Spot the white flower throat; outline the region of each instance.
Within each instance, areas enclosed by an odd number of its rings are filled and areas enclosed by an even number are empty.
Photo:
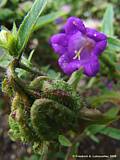
[[[77,51],[78,50],[73,51],[75,52],[75,57],[74,55],[73,59],[77,59],[80,60],[80,56],[82,51],[83,51],[84,47],[82,47]]]
[[[90,41],[86,41],[88,42],[84,45],[78,50],[76,50],[74,51],[75,55],[73,58],[75,60],[76,59],[80,60],[81,58],[81,54],[82,52],[86,47],[89,51],[90,54],[91,52],[94,47],[93,43]]]

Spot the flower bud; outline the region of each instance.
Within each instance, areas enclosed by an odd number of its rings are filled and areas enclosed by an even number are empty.
[[[7,43],[10,36],[12,35],[10,31],[2,30],[0,33],[0,41],[5,44],[6,43]]]
[[[7,39],[9,32],[5,31],[7,30],[2,30],[0,33],[0,41],[4,43],[8,42],[7,41]]]
[[[16,41],[17,43],[15,35],[11,34],[13,33],[7,30],[5,30],[3,29],[0,33],[0,46],[8,51],[9,54],[13,56],[13,55],[16,56],[17,54]]]

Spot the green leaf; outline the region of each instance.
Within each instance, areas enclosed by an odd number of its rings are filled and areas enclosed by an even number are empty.
[[[92,124],[94,125],[90,125],[85,129],[84,133],[85,132],[87,136],[88,134],[88,137],[91,133],[93,135],[98,133],[106,127],[106,125]]]
[[[120,111],[120,107],[114,107],[110,108],[106,113],[103,114],[108,117],[115,118],[119,112]]]
[[[95,108],[100,106],[101,105],[105,103],[110,102],[114,104],[119,106],[120,104],[120,97],[119,99],[120,95],[120,92],[108,91],[110,92],[107,92],[99,96],[95,96],[88,98],[93,107],[95,107]]]
[[[28,60],[26,57],[22,56],[21,60],[22,64],[26,65],[27,67],[32,68],[33,67],[31,61],[30,63],[32,56],[33,52],[31,52],[29,58],[28,56]],[[18,76],[19,78],[26,77],[28,72],[26,70],[20,69],[15,70],[18,72]],[[34,51],[34,50],[33,49],[33,51]]]
[[[68,147],[72,146],[72,143],[68,140],[70,139],[68,139],[63,135],[59,135],[59,138],[58,139],[60,144],[64,146]]]
[[[110,55],[106,52],[102,55],[101,56],[101,60],[106,66],[107,67],[108,67],[111,72],[115,71],[116,69],[116,63],[111,59]]]
[[[7,67],[12,59],[12,58],[9,54],[5,54],[1,56],[0,57],[0,67],[5,68]]]
[[[108,37],[108,48],[110,51],[114,51],[119,52],[120,50],[120,40],[114,37]]]
[[[11,10],[7,8],[0,8],[0,20],[4,20],[7,19],[7,20],[13,16],[14,12]]]
[[[16,38],[17,32],[17,28],[15,22],[13,24],[12,33]]]
[[[113,6],[110,4],[109,4],[105,12],[103,19],[102,28],[102,32],[106,34],[106,35],[113,36],[114,32],[113,25],[114,15]]]
[[[87,133],[85,134],[89,136],[90,135],[91,137],[91,133],[93,135],[99,133],[103,134],[110,137],[115,139],[120,140],[120,130],[115,128],[109,127],[104,126],[106,125],[91,125],[87,127],[84,132]]]
[[[22,14],[26,13],[30,10],[33,4],[33,2],[29,1],[25,1],[27,2],[20,3],[20,8],[19,9],[21,10]],[[23,12],[24,12],[25,13],[23,13]]]
[[[88,82],[86,86],[87,89],[92,87],[97,80],[97,78],[96,77],[92,77]]]
[[[91,139],[97,143],[99,143],[99,139],[94,135],[98,133],[105,128],[105,125],[100,125],[92,124],[94,125],[89,125],[84,131],[86,135],[90,137]]]
[[[13,3],[12,4],[16,6],[20,1],[21,0],[9,0]]]
[[[69,84],[75,89],[76,89],[79,82],[82,77],[83,74],[81,73],[83,72],[81,68],[80,70],[73,72],[68,81]]]
[[[8,0],[0,0],[0,7],[1,7],[5,6]]]
[[[115,139],[118,140],[120,140],[120,129],[113,128],[111,127],[106,127],[108,128],[104,128],[104,129],[100,131],[100,133]]]
[[[48,77],[55,79],[61,79],[61,74],[60,73],[55,71],[56,70],[50,69],[49,69],[47,73]]]
[[[94,142],[99,143],[100,142],[98,138],[94,135],[90,134],[89,136]]]
[[[28,58],[28,62],[31,62],[33,55],[35,51],[34,48],[30,53]]]
[[[35,1],[31,9],[26,16],[23,21],[19,28],[17,38],[18,36],[18,49],[20,50],[20,54],[22,52],[26,45],[32,32],[35,25],[41,13],[46,5],[47,1],[48,0],[35,0]]]
[[[33,29],[34,32],[36,30],[39,29],[45,25],[46,25],[52,22],[58,18],[67,14],[67,12],[59,11],[58,12],[54,12],[44,16],[39,17],[39,18]]]

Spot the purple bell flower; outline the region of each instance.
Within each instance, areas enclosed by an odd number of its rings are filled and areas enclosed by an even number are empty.
[[[82,68],[85,75],[92,77],[90,76],[95,76],[99,70],[100,66],[99,61],[99,56],[105,49],[107,45],[107,38],[104,34],[99,32],[94,29],[89,28],[85,27],[81,19],[74,17],[69,17],[64,27],[64,32],[54,35],[51,38],[51,44],[55,52],[60,56],[58,61],[61,68],[67,75],[71,75],[74,71],[78,70],[81,68]]]

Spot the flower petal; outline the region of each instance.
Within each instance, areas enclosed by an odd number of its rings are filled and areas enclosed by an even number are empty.
[[[100,66],[98,59],[94,57],[92,57],[92,58],[89,62],[89,63],[84,64],[84,68],[83,66],[84,70],[84,74],[85,74],[90,77],[95,76],[97,76],[95,75],[99,72]]]
[[[89,28],[86,28],[86,35],[90,38],[94,39],[97,43],[99,41],[106,40],[107,39],[106,35],[102,33],[97,31],[97,30]]]
[[[66,35],[67,34],[61,33],[59,34],[53,35],[50,40],[51,42],[52,48],[53,46],[54,51],[60,55],[64,54],[67,50],[68,39]]]
[[[95,47],[93,51],[93,54],[97,56],[99,56],[105,49],[107,45],[107,40],[105,40],[97,42]]]
[[[62,33],[58,33],[60,34],[56,34],[51,37],[51,43],[56,44],[62,45],[63,46],[67,46],[68,40],[68,36],[67,38],[66,34]]]
[[[83,33],[87,32],[86,31],[85,27],[81,19],[80,19],[76,17],[70,17],[69,19],[68,17],[67,23],[65,25],[65,32],[68,34],[73,34],[77,32],[78,31],[82,32]]]
[[[67,48],[64,47],[60,45],[56,44],[52,44],[52,46],[54,50],[58,55],[62,55],[66,53],[67,52]]]
[[[61,68],[64,72],[65,73],[68,75],[71,75],[74,71],[78,70],[81,66],[81,62],[77,60],[74,60],[70,61],[70,60],[66,55],[62,55],[59,59],[59,61],[58,61]]]

